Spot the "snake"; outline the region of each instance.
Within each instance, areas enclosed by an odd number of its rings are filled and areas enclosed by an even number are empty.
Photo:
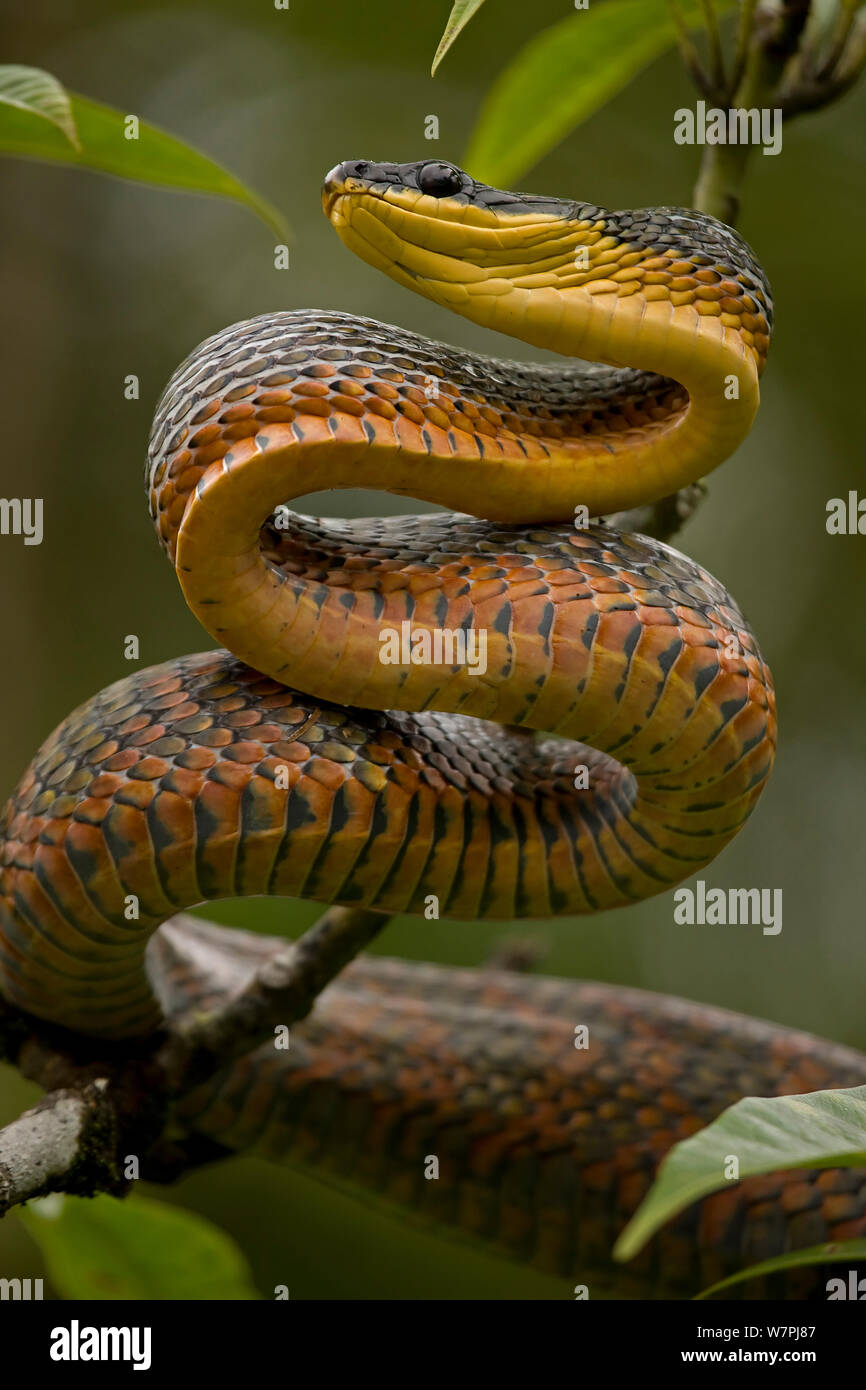
[[[28,1015],[122,1048],[212,1000],[232,996],[275,943],[189,917],[191,906],[248,895],[289,895],[360,912],[478,921],[596,914],[665,892],[711,863],[746,822],[771,772],[776,742],[774,684],[747,621],[719,581],[667,544],[609,523],[610,514],[668,497],[724,461],[752,428],[773,320],[772,296],[761,264],[739,234],[707,215],[674,207],[614,212],[587,203],[494,190],[452,165],[432,160],[400,165],[348,160],[325,177],[322,208],[345,246],[398,283],[480,325],[573,360],[535,363],[496,359],[337,310],[272,311],[215,333],[175,371],[156,409],[144,476],[152,520],[190,608],[219,647],[121,678],[69,715],[37,752],[0,819],[0,993]],[[665,1149],[744,1093],[768,1094],[863,1079],[863,1057],[833,1044],[662,996],[486,969],[470,972],[362,956],[321,995],[290,1056],[260,1048],[182,1100],[177,1119],[225,1150],[255,1148],[347,1172],[542,1267],[612,1280],[612,1287],[681,1290],[750,1256],[864,1230],[864,1184],[839,1172],[750,1181],[697,1206],[626,1271],[611,1272],[610,1245]],[[425,515],[347,520],[308,518],[288,505],[313,490],[373,487],[437,506]],[[439,1151],[451,1182],[424,1183],[418,1156]],[[574,1027],[586,1023],[597,1042],[584,1054],[574,1048]]]

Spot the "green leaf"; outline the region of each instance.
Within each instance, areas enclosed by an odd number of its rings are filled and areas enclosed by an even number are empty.
[[[695,1301],[707,1299],[716,1293],[737,1283],[788,1269],[820,1264],[866,1261],[866,1239],[860,1238],[841,1242],[833,1242],[789,1252],[747,1268],[711,1286],[696,1296]]]
[[[737,1157],[740,1179],[773,1171],[807,1168],[862,1166],[866,1163],[866,1085],[848,1090],[826,1090],[802,1095],[765,1098],[746,1097],[724,1111],[717,1119],[696,1134],[674,1146],[662,1162],[654,1184],[614,1246],[614,1259],[630,1260],[663,1223],[694,1202],[728,1184],[724,1171],[729,1156]]]
[[[105,1195],[92,1199],[51,1197],[31,1204],[20,1215],[43,1255],[51,1282],[62,1297],[69,1299],[124,1300],[246,1300],[257,1297],[245,1259],[230,1237],[202,1217],[182,1209],[140,1197],[120,1201]]]
[[[256,213],[282,241],[288,235],[285,222],[276,210],[227,171],[194,148],[143,120],[138,121],[137,138],[126,138],[132,128],[130,117],[112,108],[70,93],[68,102],[79,142],[76,148],[56,123],[49,123],[44,114],[18,104],[0,104],[0,153],[80,167],[130,180],[191,192],[218,196],[234,200]]]
[[[75,150],[80,150],[80,145],[68,95],[60,83],[50,74],[40,69],[17,65],[1,65],[0,70],[0,103],[27,111],[56,126]]]
[[[485,0],[454,0],[451,12],[433,60],[431,74],[435,73],[441,61],[467,23],[482,5]]]
[[[599,5],[594,2],[588,10],[574,13],[532,39],[498,78],[487,97],[463,163],[476,178],[507,187],[620,90],[643,68],[676,42],[676,30],[667,0],[607,0]],[[693,3],[684,5],[684,19],[690,28],[703,26],[703,12]],[[730,7],[731,0],[724,0],[715,7],[721,12]]]

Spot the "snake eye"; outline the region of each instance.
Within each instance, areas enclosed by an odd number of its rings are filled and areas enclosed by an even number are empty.
[[[463,186],[463,178],[459,170],[448,164],[441,162],[429,162],[420,169],[417,178],[418,186],[422,193],[437,197],[441,197],[453,195],[461,191]]]

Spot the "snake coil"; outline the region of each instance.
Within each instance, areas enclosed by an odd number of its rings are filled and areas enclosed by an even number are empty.
[[[0,991],[27,1012],[96,1038],[146,1035],[163,1018],[232,992],[274,945],[182,916],[190,904],[248,894],[285,894],[379,911],[422,913],[433,898],[442,917],[507,919],[596,912],[658,894],[712,861],[747,819],[771,770],[776,735],[772,682],[746,621],[719,582],[667,545],[583,519],[657,499],[703,475],[733,451],[752,425],[773,316],[768,282],[746,243],[712,218],[671,208],[626,212],[493,190],[441,161],[398,166],[351,161],[326,176],[323,208],[346,245],[401,284],[481,324],[584,362],[541,366],[487,358],[344,312],[279,311],[231,327],[206,340],[175,373],[157,409],[146,472],[151,514],[189,605],[222,648],[138,672],[101,692],[65,720],[38,752],[3,812],[0,881]],[[290,1057],[257,1051],[182,1103],[183,1121],[225,1144],[308,1158],[327,1147],[347,1169],[410,1200],[412,1167],[443,1128],[452,1180],[435,1214],[553,1269],[606,1263],[613,1238],[665,1148],[742,1092],[844,1082],[863,1070],[856,1054],[747,1020],[630,990],[359,960],[321,998]],[[679,1289],[765,1247],[761,1196],[747,1183],[657,1244],[653,1265],[621,1278]],[[774,1192],[797,1245],[862,1228],[864,1192],[832,1175],[806,1175]],[[319,521],[291,512],[287,502],[314,489],[376,487],[459,510],[385,520]],[[380,659],[384,632],[484,634],[487,664]],[[574,1023],[586,1017],[596,1034],[594,1056],[573,1049]]]

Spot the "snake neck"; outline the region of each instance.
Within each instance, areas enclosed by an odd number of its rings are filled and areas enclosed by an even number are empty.
[[[603,418],[567,440],[568,467],[556,470],[563,490],[548,492],[546,520],[567,518],[576,502],[585,503],[593,515],[655,500],[707,474],[734,451],[750,429],[759,402],[758,381],[768,354],[773,315],[772,297],[764,271],[751,249],[733,229],[699,212],[671,207],[613,211],[593,205],[494,190],[454,168],[451,190],[431,196],[423,164],[393,165],[354,161],[333,169],[326,179],[322,206],[342,241],[355,255],[407,288],[479,324],[556,353],[622,369],[640,369],[679,383],[681,394],[653,416],[653,425],[617,439]],[[526,519],[492,510],[481,513],[502,520]]]

